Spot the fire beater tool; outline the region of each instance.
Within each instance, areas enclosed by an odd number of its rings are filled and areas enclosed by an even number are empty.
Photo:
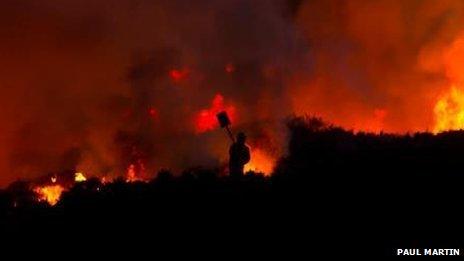
[[[229,117],[226,111],[220,111],[216,116],[221,128],[225,129],[226,130],[228,135],[232,141],[234,143],[235,143],[235,139],[230,129],[231,122]]]

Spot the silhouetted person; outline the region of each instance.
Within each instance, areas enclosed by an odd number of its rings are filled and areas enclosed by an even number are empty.
[[[245,143],[246,139],[245,133],[241,132],[237,136],[235,142],[230,146],[229,153],[229,168],[230,176],[236,178],[243,176],[244,172],[244,165],[250,161],[250,152],[248,147]]]

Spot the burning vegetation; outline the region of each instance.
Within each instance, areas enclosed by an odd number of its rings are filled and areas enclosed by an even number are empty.
[[[226,175],[219,169],[210,170],[202,168],[193,168],[185,170],[178,176],[167,170],[160,171],[155,178],[143,178],[143,169],[134,164],[129,166],[126,173],[122,176],[113,178],[99,175],[89,176],[81,172],[67,173],[52,175],[34,182],[25,188],[34,193],[34,201],[39,202],[44,202],[51,206],[60,206],[63,195],[71,193],[76,197],[82,197],[82,191],[90,190],[95,198],[100,194],[109,197],[119,188],[123,187],[137,193],[145,191],[157,192],[160,183],[182,196],[183,188],[191,192],[189,186],[223,186],[229,182],[243,185],[243,189],[252,184],[259,186],[270,186],[274,182],[289,182],[282,178],[296,179],[294,186],[301,186],[300,179],[309,184],[315,179],[319,181],[332,179],[324,173],[329,173],[345,181],[343,169],[348,168],[354,168],[359,172],[353,172],[353,175],[362,177],[371,175],[372,167],[380,165],[384,167],[377,178],[383,180],[387,177],[402,179],[412,179],[416,177],[423,179],[422,173],[427,173],[449,177],[456,177],[454,167],[459,165],[461,161],[460,155],[454,152],[462,149],[463,131],[456,131],[436,134],[424,133],[401,135],[365,133],[361,132],[357,133],[327,124],[316,118],[291,118],[287,124],[290,130],[289,151],[287,155],[277,160],[274,155],[253,148],[258,144],[249,144],[254,159],[245,166],[246,175],[239,179],[240,183]],[[14,186],[7,189],[11,192],[15,207],[24,207],[24,199],[18,201],[24,193],[16,191]],[[395,173],[395,169],[406,164],[406,169],[419,169],[421,173]],[[443,162],[448,162],[445,169],[437,171],[443,166]],[[368,166],[358,165],[360,161],[365,162]],[[434,162],[428,159],[433,154]],[[145,188],[138,192],[133,191],[141,188]],[[265,142],[265,138],[260,138],[261,142]],[[422,153],[412,153],[418,150]],[[340,186],[347,185],[341,182]]]
[[[448,94],[447,92],[444,96],[439,99],[434,108],[434,112],[436,117],[436,123],[434,128],[434,132],[438,132],[450,130],[458,130],[464,128],[464,92],[455,86],[452,86]]]
[[[266,175],[270,175],[272,173],[277,160],[277,159],[268,154],[267,152],[258,148],[254,149],[256,148],[251,147],[251,158],[250,162],[245,165],[245,172],[251,172],[249,171],[260,173],[262,173]]]
[[[66,182],[60,183],[57,176],[52,176],[49,181],[42,185],[38,185],[32,188],[33,191],[36,195],[38,201],[43,201],[47,203],[52,206],[56,205],[59,201],[63,192],[67,191],[70,187],[77,183],[83,182],[87,180],[87,177],[81,172],[76,172],[74,175],[74,182]]]
[[[56,205],[60,199],[61,195],[65,189],[61,185],[57,184],[52,185],[40,186],[34,188],[34,192],[37,193],[38,200],[40,201],[44,201],[51,205],[52,206]]]
[[[54,175],[47,181],[40,185],[33,186],[31,190],[35,193],[37,201],[42,202],[47,202],[51,206],[56,205],[60,200],[63,193],[70,190],[74,186],[79,183],[85,182],[88,180],[85,174],[81,172],[76,172],[72,181],[66,180],[66,174],[59,176]],[[123,179],[126,183],[141,182],[148,182],[149,180],[144,178],[145,170],[142,163],[137,164],[131,164],[128,168],[125,176]],[[103,184],[107,184],[110,182],[114,182],[114,180],[104,176],[102,177],[94,177],[99,183]]]

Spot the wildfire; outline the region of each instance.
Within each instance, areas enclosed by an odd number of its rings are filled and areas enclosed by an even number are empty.
[[[128,168],[127,167],[126,178],[126,182],[132,182],[141,181],[145,181],[145,179],[143,177],[145,176],[146,172],[145,166],[142,161],[138,160],[136,164],[130,164]]]
[[[47,185],[39,186],[34,187],[33,190],[37,195],[37,199],[40,201],[45,201],[52,206],[56,205],[59,201],[63,192],[67,190],[67,188],[62,185],[57,183],[57,177],[53,175],[50,179],[51,184]],[[74,181],[77,182],[82,182],[88,180],[82,172],[76,172],[74,176]]]
[[[79,172],[75,173],[75,179],[74,177],[75,182],[82,182],[87,180],[87,179],[83,173]]]
[[[102,177],[101,177],[100,181],[102,184],[106,184],[112,182],[112,179],[109,178],[105,176],[104,176]]]
[[[249,171],[260,172],[264,173],[266,175],[270,175],[272,172],[275,165],[275,159],[269,155],[269,154],[262,150],[257,148],[251,148],[251,159],[249,163],[245,165],[245,172]]]
[[[195,121],[195,128],[197,133],[201,133],[212,130],[218,127],[218,123],[217,121],[216,114],[222,111],[226,111],[229,116],[231,121],[234,122],[236,116],[235,113],[235,107],[230,105],[226,106],[224,103],[224,97],[220,94],[216,94],[212,101],[210,109],[205,109],[200,111],[197,115]]]
[[[442,131],[450,130],[455,129],[464,129],[464,92],[455,86],[452,86],[449,92],[444,95],[439,99],[434,108],[435,120],[436,120],[434,130],[435,133]]]
[[[135,168],[135,166],[136,165],[132,164],[128,167],[126,179],[127,182],[132,182],[137,180]]]
[[[43,186],[35,187],[33,191],[37,194],[39,202],[40,201],[45,201],[52,206],[56,205],[60,199],[62,193],[65,189],[61,185],[57,184],[52,185]]]
[[[441,131],[463,129],[464,127],[464,91],[463,87],[464,79],[462,72],[464,65],[464,61],[463,57],[464,53],[464,35],[460,35],[445,51],[443,55],[443,63],[447,79],[451,82],[451,86],[446,93],[439,98],[434,107],[435,124],[433,131],[436,133]]]

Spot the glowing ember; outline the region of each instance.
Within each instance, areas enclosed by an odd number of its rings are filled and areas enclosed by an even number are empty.
[[[83,173],[79,172],[77,173],[75,173],[75,177],[74,178],[75,182],[82,182],[87,180],[87,179]]]
[[[111,177],[103,176],[102,178],[101,176],[100,182],[103,184],[107,184],[113,181]]]
[[[230,63],[225,66],[225,71],[230,74],[231,73],[235,72],[235,68],[236,69],[234,65]]]
[[[55,185],[50,185],[39,187],[34,188],[34,192],[37,194],[39,202],[40,201],[45,201],[52,206],[56,205],[60,199],[61,195],[64,190],[62,186],[58,184],[53,184]]]
[[[51,176],[51,181],[52,183],[56,183],[57,179],[57,177],[53,176],[52,178]]]
[[[457,86],[452,86],[449,92],[440,98],[436,104],[434,109],[435,117],[435,123],[434,132],[436,133],[442,131],[450,130],[463,129],[464,127],[464,92],[456,87]]]
[[[173,69],[169,71],[169,75],[172,80],[176,82],[180,81],[188,77],[189,73],[190,72],[186,69],[178,70],[180,69]]]
[[[195,121],[195,128],[197,133],[201,133],[215,129],[219,126],[217,121],[216,114],[222,111],[226,111],[229,116],[231,122],[234,122],[236,117],[235,111],[235,107],[230,105],[226,106],[224,103],[224,97],[218,93],[214,98],[209,109],[205,109],[200,111],[197,115]]]
[[[245,165],[245,172],[249,171],[260,172],[264,173],[266,175],[270,175],[272,172],[275,165],[275,159],[269,155],[264,151],[260,149],[254,148],[250,148],[251,152],[251,159],[249,163]]]
[[[151,118],[156,118],[158,115],[158,111],[154,108],[149,108],[148,110],[148,114],[149,114]]]

